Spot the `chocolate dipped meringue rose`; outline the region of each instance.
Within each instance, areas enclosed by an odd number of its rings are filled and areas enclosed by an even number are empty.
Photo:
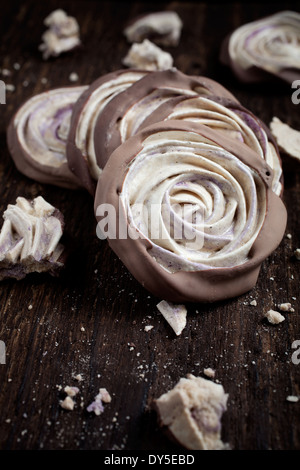
[[[202,96],[190,97],[180,96],[176,99],[167,101],[163,103],[141,123],[139,130],[160,121],[171,120],[190,121],[194,123],[201,123],[236,140],[243,142],[253,150],[270,165],[273,171],[273,180],[272,187],[275,193],[281,196],[283,188],[283,174],[280,156],[276,142],[269,129],[260,119],[247,109],[241,105],[238,101],[220,96]]]
[[[215,95],[238,101],[227,89],[217,82],[209,78],[200,76],[190,76],[183,73],[176,69],[171,69],[162,71],[151,72],[133,84],[124,91],[113,98],[98,115],[95,123],[94,136],[94,146],[98,165],[103,168],[114,150],[131,136],[136,134],[143,125],[147,118],[151,115],[163,104],[168,104],[171,108],[179,97],[190,97]],[[157,120],[161,120],[160,115]]]
[[[95,136],[95,126],[98,116],[112,99],[148,73],[146,71],[122,69],[102,76],[95,80],[78,99],[73,109],[67,145],[66,154],[69,166],[71,170],[78,178],[86,189],[93,195],[94,195],[97,180],[102,170],[97,161],[94,142]],[[104,131],[100,130],[101,134]]]
[[[66,146],[73,106],[81,94],[86,89],[85,85],[77,87],[68,87],[53,89],[34,96],[29,99],[19,108],[10,121],[7,131],[7,144],[13,160],[18,170],[26,176],[39,182],[73,189],[81,187],[80,180],[70,171],[66,157]]]
[[[98,180],[94,207],[98,223],[97,230],[99,238],[107,238],[110,246],[136,279],[155,296],[173,302],[213,302],[234,297],[250,290],[256,283],[262,262],[277,248],[285,232],[287,213],[281,198],[272,190],[273,170],[251,147],[203,124],[170,120],[147,127],[121,144],[112,154]]]
[[[300,71],[300,13],[292,11],[282,11],[277,13],[246,24],[239,27],[228,36],[224,41],[221,48],[220,57],[221,62],[231,67],[232,70],[239,80],[246,83],[257,82],[267,80],[276,77],[290,84],[299,77]]]

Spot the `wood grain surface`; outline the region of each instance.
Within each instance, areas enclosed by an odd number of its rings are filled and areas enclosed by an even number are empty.
[[[15,110],[29,97],[44,90],[71,84],[69,77],[72,72],[79,74],[77,84],[88,84],[103,74],[120,68],[129,46],[122,33],[126,22],[140,13],[167,9],[177,11],[184,24],[180,45],[170,49],[176,67],[186,73],[205,75],[217,80],[235,94],[242,103],[267,123],[276,116],[296,129],[300,129],[300,105],[292,104],[290,87],[284,83],[250,86],[240,84],[218,60],[220,42],[232,29],[244,23],[283,9],[299,10],[294,2],[248,4],[242,3],[137,2],[57,1],[40,2],[12,0],[1,5],[0,26],[0,68],[9,70],[12,74],[0,78],[16,88],[6,93],[6,105],[0,105],[0,214],[21,195],[30,198],[40,195],[64,213],[67,231],[74,241],[74,248],[65,271],[56,279],[46,274],[33,274],[21,281],[7,280],[0,284],[0,339],[6,345],[6,364],[0,364],[0,450],[151,450],[178,454],[182,449],[167,438],[158,427],[156,414],[151,408],[151,401],[171,388],[188,373],[203,376],[204,367],[216,369],[215,380],[223,385],[229,395],[228,408],[222,419],[222,438],[235,450],[300,450],[300,404],[287,401],[289,395],[300,396],[300,365],[293,361],[293,342],[300,340],[299,301],[300,263],[292,254],[300,245],[299,221],[300,211],[300,164],[282,155],[285,183],[284,199],[288,212],[287,233],[278,249],[263,264],[256,287],[241,297],[214,305],[188,304],[188,322],[183,332],[178,338],[156,309],[159,300],[148,293],[135,281],[104,241],[97,239],[92,197],[83,191],[75,191],[39,184],[25,177],[16,170],[6,146],[6,127]],[[43,19],[58,6],[75,16],[80,24],[82,48],[44,62],[38,49],[44,29]],[[265,312],[283,302],[291,302],[295,312],[285,314],[285,321],[278,325],[271,325],[264,318]],[[113,397],[99,417],[85,410],[97,394],[100,387],[105,387]],[[59,402],[64,398],[63,387],[75,385],[80,389],[73,412],[62,409]],[[79,383],[74,377],[82,373],[83,380]],[[258,306],[249,305],[254,298]],[[154,327],[146,332],[147,325]]]

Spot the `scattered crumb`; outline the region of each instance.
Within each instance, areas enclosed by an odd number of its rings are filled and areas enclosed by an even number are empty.
[[[83,326],[80,328],[83,333],[85,330],[85,328]]]
[[[300,248],[297,248],[294,252],[294,254],[297,260],[300,260]]]
[[[69,75],[69,80],[72,82],[78,81],[79,77],[77,73],[73,72]]]
[[[13,66],[15,70],[19,70],[21,68],[20,64],[16,62],[16,63],[13,64]]]
[[[66,386],[64,389],[65,393],[70,397],[76,396],[79,392],[79,389],[76,387],[70,386]]]
[[[186,325],[187,311],[186,307],[184,305],[176,304],[163,300],[157,304],[157,308],[172,328],[177,336],[181,334]]]
[[[291,396],[287,396],[286,399],[287,401],[292,402],[297,402],[299,401],[299,397],[297,396],[289,395]]]
[[[75,380],[79,381],[79,382],[83,380],[83,378],[81,374],[76,374],[78,375],[74,376]]]
[[[64,409],[69,410],[73,410],[75,405],[75,403],[73,399],[69,396],[67,396],[64,400],[60,401],[60,406]]]
[[[285,317],[278,312],[272,309],[268,311],[265,316],[268,320],[270,323],[274,324],[278,324],[285,320]]]
[[[285,236],[289,239],[292,239],[292,235],[289,233]]]
[[[279,305],[279,309],[282,311],[289,312],[293,312],[295,311],[293,307],[292,309],[291,303],[287,302],[286,303],[282,303]]]
[[[109,393],[106,389],[107,388],[101,388],[99,389],[99,393],[101,396],[101,400],[105,403],[110,403],[112,399],[111,398],[111,397]]]
[[[88,404],[87,411],[90,412],[94,412],[98,417],[104,410],[104,408],[102,402],[102,394],[99,389],[99,393],[96,396],[93,402],[89,405]]]
[[[7,84],[5,85],[6,91],[14,92],[15,90],[15,86],[12,84]]]
[[[41,83],[44,84],[45,84],[49,81],[48,80],[46,77],[42,77],[41,79]]]
[[[153,328],[153,325],[148,325],[144,327],[144,331],[148,332],[149,331]]]
[[[211,368],[205,368],[204,371],[203,371],[205,375],[211,378],[214,378],[215,376],[215,370],[214,370]]]
[[[29,306],[28,304],[28,310],[32,310],[33,307],[31,303]]]
[[[252,301],[251,300],[249,304],[252,306],[257,306],[257,302],[254,298]]]
[[[7,76],[6,77],[11,75],[11,71],[5,68],[1,70],[1,72],[3,76]]]
[[[24,80],[22,84],[24,86],[22,87],[27,87],[29,85],[29,81],[28,80]]]

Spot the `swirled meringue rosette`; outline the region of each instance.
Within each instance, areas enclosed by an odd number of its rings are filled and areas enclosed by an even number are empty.
[[[220,59],[224,63],[230,66],[239,80],[248,83],[267,80],[275,76],[289,83],[291,83],[299,77],[300,71],[300,13],[292,11],[282,11],[275,14],[241,26],[234,31],[229,37],[225,39],[221,49]]]
[[[218,96],[208,96],[186,97],[183,96],[166,102],[162,104],[142,122],[138,130],[142,129],[157,122],[168,120],[190,121],[194,123],[201,123],[247,145],[266,161],[273,171],[273,179],[272,188],[278,195],[282,194],[283,187],[282,180],[283,175],[280,156],[276,143],[268,127],[255,115],[236,101]]]
[[[70,129],[67,146],[67,159],[72,172],[79,178],[83,185],[90,193],[94,195],[96,183],[102,169],[98,164],[95,152],[94,143],[95,135],[95,124],[99,114],[114,97],[125,90],[148,73],[147,71],[133,70],[122,69],[102,76],[93,82],[79,98],[76,103],[73,110]]]
[[[100,168],[104,167],[111,154],[116,148],[130,137],[136,134],[150,114],[154,113],[156,109],[165,103],[169,103],[171,107],[178,97],[190,97],[215,95],[230,99],[238,103],[238,101],[227,89],[217,82],[209,78],[200,76],[190,76],[183,73],[176,69],[170,69],[163,71],[151,72],[136,82],[123,92],[119,94],[111,100],[99,114],[95,124],[94,137],[94,144],[97,161]]]
[[[10,153],[18,170],[25,175],[39,182],[73,189],[81,187],[80,180],[70,171],[66,157],[66,144],[69,131],[72,111],[74,104],[87,87],[84,86],[57,88],[34,96],[26,101],[17,111],[12,118],[7,129],[7,142]]]
[[[173,302],[213,302],[237,296],[251,289],[256,283],[261,264],[279,244],[284,234],[287,215],[283,202],[272,190],[272,169],[251,149],[243,143],[236,141],[204,125],[170,120],[147,127],[121,145],[113,152],[98,181],[95,199],[95,212],[98,223],[98,232],[103,235],[104,227],[108,227],[105,234],[111,247],[137,280],[154,295]]]

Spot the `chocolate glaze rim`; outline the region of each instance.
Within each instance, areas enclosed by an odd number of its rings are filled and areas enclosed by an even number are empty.
[[[157,123],[146,128],[126,141],[113,152],[98,181],[94,204],[95,217],[98,222],[101,218],[97,214],[97,207],[103,203],[113,204],[116,210],[118,221],[119,211],[119,197],[129,164],[143,147],[143,142],[146,138],[154,133],[165,131],[186,131],[202,135],[216,143],[235,155],[242,161],[254,169],[264,182],[266,187],[267,207],[264,223],[249,253],[249,259],[244,264],[232,267],[218,268],[197,271],[180,271],[173,273],[167,272],[148,252],[152,246],[151,241],[143,237],[134,240],[128,237],[124,239],[108,239],[108,244],[139,283],[156,297],[174,302],[198,302],[207,303],[220,301],[238,296],[249,291],[256,284],[262,262],[277,248],[283,238],[287,221],[287,211],[280,197],[271,190],[272,169],[248,147],[238,142],[233,142],[230,138],[223,136],[203,125],[196,125],[171,120],[161,123]]]
[[[211,94],[223,96],[238,102],[237,98],[221,84],[214,80],[204,76],[196,76],[188,75],[175,68],[162,71],[152,72],[135,83],[130,87],[116,96],[109,102],[98,116],[95,126],[95,136],[94,143],[97,161],[100,168],[104,168],[111,154],[121,143],[121,138],[119,130],[118,123],[124,116],[127,111],[134,105],[136,101],[148,95],[157,89],[166,87],[190,90],[192,91],[200,87],[206,88]]]
[[[31,157],[30,153],[26,151],[20,143],[15,122],[16,117],[26,103],[37,95],[34,95],[23,102],[21,106],[14,112],[7,127],[6,133],[7,145],[11,156],[18,170],[24,175],[38,182],[45,184],[49,184],[69,189],[81,189],[82,185],[79,179],[73,174],[69,168],[67,161],[58,167],[42,164]],[[74,89],[79,87],[77,86],[68,86],[66,87],[61,87],[48,90],[39,94],[47,96],[51,92],[59,91],[63,89]]]
[[[76,145],[76,133],[81,115],[93,92],[103,84],[125,73],[139,72],[147,74],[149,71],[134,69],[127,69],[123,68],[106,74],[101,76],[92,82],[90,85],[78,99],[73,108],[69,133],[67,139],[66,156],[69,168],[80,180],[82,184],[93,197],[96,189],[96,182],[92,177],[90,173],[88,163],[85,156],[83,155],[81,151]]]

